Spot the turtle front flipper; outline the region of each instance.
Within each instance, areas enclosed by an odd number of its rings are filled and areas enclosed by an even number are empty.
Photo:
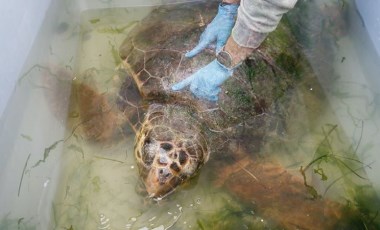
[[[120,74],[124,76],[124,80],[121,86],[118,94],[116,100],[116,104],[118,109],[122,114],[122,121],[128,126],[124,126],[125,129],[127,127],[131,128],[134,133],[138,133],[142,122],[144,118],[144,112],[146,111],[146,107],[143,103],[141,96],[135,81],[130,75],[121,70]]]
[[[87,70],[74,80],[74,86],[73,91],[74,98],[72,106],[72,110],[76,110],[79,116],[79,123],[75,124],[75,128],[78,127],[83,137],[89,141],[102,142],[109,142],[118,138],[125,134],[126,130],[130,130],[128,124],[134,132],[139,123],[136,119],[138,111],[140,107],[140,99],[136,88],[132,85],[127,85],[128,81],[126,79],[120,89],[120,75],[111,76],[111,85],[104,83],[109,80],[110,76],[102,74],[101,71],[92,68]],[[129,89],[126,94],[125,89]],[[120,91],[118,92],[119,87]]]

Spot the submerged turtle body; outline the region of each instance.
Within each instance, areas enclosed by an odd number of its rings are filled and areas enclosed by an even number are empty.
[[[254,152],[260,146],[260,142],[269,128],[277,121],[271,113],[275,103],[301,74],[302,66],[295,61],[301,56],[288,28],[282,24],[278,30],[280,34],[270,39],[271,43],[263,44],[261,49],[243,65],[234,71],[234,75],[224,84],[217,104],[195,98],[189,91],[175,92],[170,90],[171,85],[187,77],[214,59],[215,55],[214,50],[206,50],[195,58],[185,58],[184,54],[197,44],[200,34],[216,13],[217,2],[202,3],[174,5],[157,8],[132,31],[120,47],[120,54],[126,74],[125,82],[121,89],[118,103],[120,110],[125,111],[149,105],[143,123],[132,121],[138,131],[136,140],[135,153],[140,172],[149,196],[159,198],[168,194],[198,171],[214,152],[228,152],[225,143],[234,139],[245,142],[245,147]],[[134,87],[142,97],[139,105],[132,103],[129,95]]]
[[[135,154],[142,180],[150,197],[161,198],[173,191],[177,187],[196,174],[202,165],[212,158],[211,183],[228,191],[252,209],[272,220],[282,229],[348,229],[343,225],[339,225],[339,221],[352,213],[346,213],[341,204],[322,199],[312,200],[303,180],[288,171],[268,154],[264,157],[256,153],[260,151],[265,152],[265,146],[270,138],[280,136],[295,126],[290,122],[305,118],[313,122],[320,113],[320,101],[323,96],[317,85],[313,72],[304,58],[285,21],[273,32],[261,46],[234,74],[223,86],[217,104],[197,99],[188,91],[174,92],[169,89],[171,85],[185,78],[214,59],[215,55],[212,50],[207,50],[192,59],[185,58],[184,53],[195,46],[204,27],[215,16],[216,2],[198,3],[158,7],[131,32],[120,48],[120,54],[124,68],[119,71],[119,76],[124,78],[118,94],[108,89],[100,91],[92,81],[92,76],[98,74],[93,70],[86,71],[76,88],[80,118],[80,125],[86,137],[97,142],[111,139],[122,130],[126,118],[128,123],[136,133]],[[304,112],[294,101],[302,100],[304,96],[309,97],[307,106],[314,108]],[[293,93],[293,85],[303,86],[309,94],[297,98],[297,90]],[[224,228],[224,220],[216,224],[212,223],[209,228]],[[240,224],[245,219],[234,213]],[[222,217],[226,217],[224,208]]]

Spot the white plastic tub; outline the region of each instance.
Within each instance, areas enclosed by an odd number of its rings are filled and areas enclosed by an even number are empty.
[[[80,41],[80,14],[88,10],[121,7],[148,6],[189,1],[181,0],[100,0],[96,1],[86,0],[45,0],[33,3],[17,0],[5,2],[0,10],[0,45],[1,49],[0,58],[2,65],[0,77],[0,220],[10,220],[8,227],[27,224],[38,229],[51,229],[53,214],[52,202],[60,188],[62,141],[67,133],[65,116],[69,105],[70,89],[76,66]],[[326,94],[345,134],[351,139],[353,146],[359,146],[357,150],[360,159],[372,168],[366,168],[367,174],[377,191],[380,191],[380,153],[380,122],[379,33],[380,24],[379,15],[379,1],[357,1],[359,11],[351,11],[350,16],[352,21],[350,33],[362,35],[349,40],[342,40],[340,53],[341,57],[345,57],[345,61],[336,63],[336,68],[344,77],[333,92],[326,86]],[[58,80],[51,82],[46,80],[45,75],[57,75],[60,70],[65,71]],[[50,94],[59,91],[61,99],[57,105],[57,99],[52,103]],[[343,93],[348,96],[337,97],[338,92]]]

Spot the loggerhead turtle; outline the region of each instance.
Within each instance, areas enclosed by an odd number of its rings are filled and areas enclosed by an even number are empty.
[[[153,10],[150,15],[131,31],[121,46],[119,51],[125,73],[125,81],[121,88],[117,104],[120,110],[127,114],[145,107],[146,111],[144,120],[139,122],[142,113],[138,112],[138,116],[125,115],[136,131],[135,155],[142,180],[150,197],[162,198],[193,176],[210,157],[215,152],[227,152],[226,144],[232,140],[245,141],[245,145],[252,153],[259,148],[260,142],[270,128],[282,120],[275,118],[276,102],[286,103],[285,91],[303,75],[312,73],[307,64],[301,61],[302,55],[286,24],[280,25],[276,32],[262,45],[261,49],[244,64],[234,71],[233,77],[224,84],[217,104],[197,99],[189,92],[174,92],[170,90],[171,85],[185,78],[215,58],[214,50],[206,50],[195,58],[189,59],[184,57],[185,52],[195,46],[201,33],[216,13],[217,1],[164,6]],[[136,89],[141,96],[141,100],[136,100]]]
[[[303,181],[290,173],[274,160],[256,154],[267,136],[281,134],[286,128],[288,116],[298,117],[290,107],[292,100],[298,100],[291,93],[294,85],[309,85],[316,80],[288,26],[287,21],[282,22],[255,53],[246,61],[224,85],[217,104],[195,99],[190,92],[174,92],[169,89],[172,84],[183,79],[213,59],[215,55],[212,50],[207,50],[193,59],[184,58],[184,53],[195,45],[204,27],[212,18],[215,13],[216,2],[174,5],[157,8],[130,33],[121,46],[120,51],[123,66],[119,75],[124,81],[117,96],[117,110],[113,107],[115,96],[109,101],[86,78],[96,74],[92,68],[83,75],[84,81],[77,85],[79,111],[84,131],[88,138],[98,141],[109,140],[125,121],[136,131],[135,154],[142,180],[150,197],[161,198],[172,192],[181,184],[191,178],[210,157],[216,158],[222,156],[222,163],[219,159],[213,161],[216,177],[215,186],[222,186],[247,204],[253,203],[262,215],[273,220],[284,229],[300,228],[305,229],[335,229],[342,224],[341,219],[350,220],[342,205],[328,200],[312,200]],[[324,96],[316,92],[317,86],[311,95],[314,99],[312,107],[318,111],[319,99]],[[313,112],[311,119],[319,113]]]

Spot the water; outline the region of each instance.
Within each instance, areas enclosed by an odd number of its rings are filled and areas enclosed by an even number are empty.
[[[149,205],[150,202],[136,192],[136,187],[139,181],[137,168],[133,153],[134,137],[133,133],[118,141],[107,142],[103,144],[87,142],[78,131],[78,134],[68,139],[65,145],[62,177],[60,181],[59,195],[54,203],[54,223],[57,228],[90,229],[112,229],[167,228],[175,224],[185,229],[197,228],[196,219],[200,217],[205,213],[213,213],[219,210],[225,202],[237,205],[233,198],[226,194],[209,187],[207,177],[198,178],[198,184],[204,184],[195,188],[186,188],[180,193],[176,194],[169,200],[161,201],[157,204]],[[133,9],[112,9],[96,11],[89,11],[82,14],[82,40],[79,56],[78,73],[82,73],[91,68],[96,68],[96,79],[92,79],[99,88],[99,93],[111,94],[117,92],[121,82],[116,75],[114,54],[130,29],[136,25],[133,21],[138,20],[148,14],[151,8],[137,8]],[[69,123],[73,124],[74,130],[80,122],[74,105],[69,115],[71,117]],[[73,81],[81,81],[80,75]],[[75,101],[75,90],[72,97]],[[207,175],[207,169],[203,175]]]
[[[25,142],[45,137],[46,148],[32,149],[20,144],[14,151],[26,153],[18,159],[13,159],[10,165],[19,164],[26,168],[16,173],[17,185],[20,175],[25,175],[21,187],[21,204],[28,205],[28,184],[36,183],[33,178],[42,178],[42,186],[54,190],[48,194],[55,194],[51,209],[50,228],[61,229],[216,229],[232,227],[247,229],[253,226],[257,229],[275,228],[285,215],[261,209],[259,204],[248,202],[241,191],[230,187],[235,184],[228,170],[235,170],[224,165],[226,173],[231,178],[215,178],[219,158],[208,162],[197,177],[166,199],[154,202],[140,195],[138,172],[133,154],[134,134],[132,130],[123,130],[127,135],[102,142],[87,141],[81,129],[75,87],[71,94],[71,103],[67,121],[52,121],[52,129],[68,127],[64,135],[59,132],[55,135],[47,132],[41,137],[26,128],[21,128],[18,138]],[[377,151],[378,99],[375,83],[371,85],[371,68],[362,64],[363,57],[354,48],[359,37],[355,33],[360,20],[356,14],[348,24],[349,29],[344,33],[337,34],[332,45],[335,55],[331,60],[314,54],[312,48],[305,46],[305,50],[316,73],[323,75],[318,78],[305,78],[290,92],[293,102],[286,115],[287,125],[285,131],[268,135],[258,155],[270,161],[274,159],[291,175],[295,175],[302,179],[299,169],[311,163],[306,173],[307,182],[321,196],[327,199],[353,205],[368,205],[369,213],[362,213],[365,218],[356,221],[361,224],[357,229],[364,229],[364,222],[370,226],[378,207],[369,205],[377,200],[371,200],[371,180],[378,192],[379,184],[376,179],[379,168],[378,163],[373,163]],[[91,81],[97,92],[111,102],[121,83],[116,67],[119,63],[117,49],[132,28],[153,9],[149,7],[135,8],[118,8],[86,11],[81,14],[79,50],[72,69],[68,71],[74,86],[83,80],[83,74],[90,69],[95,73]],[[44,94],[33,94],[28,105],[34,113],[29,115],[38,118],[42,125],[47,119],[39,115],[51,113],[52,102],[47,101]],[[248,165],[244,165],[248,177],[247,188],[255,182],[254,176],[261,176]],[[45,162],[59,162],[59,167],[52,165],[47,171],[44,163],[38,164],[40,159],[44,151],[50,153]],[[27,215],[21,212],[11,216],[23,226],[30,220],[20,219]],[[275,201],[281,207],[290,196]],[[40,206],[51,205],[45,198],[41,198]],[[21,127],[32,126],[27,118]],[[14,221],[12,225],[5,225],[4,217],[0,226],[17,226]],[[52,67],[54,74],[59,71],[60,67]],[[298,205],[284,210],[301,209]],[[269,207],[264,201],[261,207]],[[46,73],[46,69],[36,67]]]

